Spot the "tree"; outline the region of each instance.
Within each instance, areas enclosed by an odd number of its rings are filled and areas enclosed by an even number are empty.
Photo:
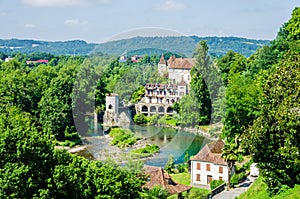
[[[240,156],[243,154],[240,152],[239,145],[236,140],[236,143],[232,143],[226,142],[224,146],[222,154],[222,158],[227,162],[228,172],[228,189],[230,189],[230,180],[232,176],[233,173],[232,173],[235,166],[235,162],[239,160],[239,156]]]
[[[226,92],[226,117],[224,123],[224,127],[222,130],[222,136],[227,142],[234,143],[236,136],[240,137],[248,127],[252,124],[253,120],[257,118],[260,113],[260,109],[258,107],[259,102],[258,100],[261,94],[261,89],[260,84],[250,78],[250,77],[236,73],[230,78],[228,86]]]
[[[175,168],[175,163],[173,154],[172,156],[171,154],[168,158],[168,160],[164,167],[164,170],[168,173],[173,173],[173,169]]]
[[[80,63],[80,61],[70,59],[65,63],[64,67],[60,69],[57,76],[51,82],[49,88],[45,91],[43,96],[38,105],[39,113],[39,121],[42,126],[43,131],[55,135],[56,139],[60,141],[65,140],[65,134],[66,130],[70,133],[76,132],[76,130],[73,118],[72,107],[72,92],[77,70]]]
[[[286,55],[284,60],[280,61],[275,73],[269,75],[263,87],[263,94],[260,103],[261,115],[256,119],[251,127],[247,132],[247,135],[244,140],[245,143],[249,148],[255,162],[257,162],[271,193],[275,193],[284,185],[292,187],[297,183],[300,183],[300,133],[300,117],[299,119],[300,107],[299,101],[300,95],[300,69],[300,52],[289,52]]]
[[[0,185],[0,198],[29,198],[38,197],[38,193],[48,188],[48,180],[52,175],[52,169],[55,162],[53,157],[54,151],[54,145],[49,136],[38,133],[37,129],[34,126],[30,114],[23,112],[18,108],[12,106],[6,109],[6,112],[2,112],[0,116]]]
[[[137,124],[146,124],[147,122],[147,117],[142,113],[138,113],[140,114],[137,114],[134,116],[133,121]]]
[[[197,61],[196,66],[193,67],[191,71],[191,88],[197,100],[199,111],[199,121],[201,125],[206,124],[210,122],[211,116],[211,111],[212,111],[210,95],[207,85],[208,79],[209,70],[210,58],[208,55],[208,47],[206,43],[206,41],[200,41],[196,48],[194,55]]]
[[[167,199],[170,194],[167,190],[160,186],[157,185],[155,186],[151,189],[150,190],[146,190],[144,194],[142,196],[143,198],[148,199]]]

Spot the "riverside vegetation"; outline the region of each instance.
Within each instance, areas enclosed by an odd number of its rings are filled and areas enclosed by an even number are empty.
[[[95,109],[91,104],[95,101],[96,111],[100,112],[104,110],[105,102],[105,94],[115,92],[128,103],[134,98],[132,94],[147,82],[166,82],[166,78],[158,76],[156,66],[160,55],[144,56],[139,63],[126,62],[121,64],[116,57],[95,53],[88,58],[84,56],[58,56],[38,53],[34,56],[42,58],[47,55],[50,60],[48,64],[26,65],[27,57],[32,55],[16,53],[13,60],[8,62],[0,61],[0,194],[0,198],[140,198],[143,194],[151,194],[141,188],[144,179],[138,169],[122,168],[112,163],[92,161],[70,154],[65,151],[54,149],[55,145],[73,145],[80,144],[80,134],[89,133],[89,124],[86,119]],[[210,58],[206,41],[200,41],[194,52],[197,64],[192,71],[191,93],[183,98],[175,109],[178,113],[167,119],[184,126],[206,125],[211,122],[216,123],[224,121],[221,137],[226,141],[223,155],[229,167],[233,167],[237,161],[241,161],[246,155],[252,157],[260,169],[261,178],[267,191],[265,198],[283,198],[286,192],[298,198],[300,179],[300,155],[299,151],[300,129],[299,106],[300,72],[300,8],[295,8],[289,21],[284,24],[271,44],[260,48],[248,58],[239,53],[231,51],[219,58]],[[81,121],[82,125],[75,127],[76,121]],[[84,95],[96,97],[84,99]],[[88,109],[82,110],[83,105],[87,105]]]

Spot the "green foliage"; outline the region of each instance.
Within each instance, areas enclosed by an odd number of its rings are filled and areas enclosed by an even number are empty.
[[[246,58],[240,54],[232,51],[228,51],[227,54],[220,59],[218,60],[217,65],[220,70],[222,78],[224,85],[227,85],[230,77],[231,76],[236,73],[239,73],[245,70],[246,70]]]
[[[210,183],[210,189],[212,190],[225,183],[224,182],[223,180],[212,180]]]
[[[187,95],[182,97],[179,103],[179,107],[180,107],[179,111],[180,119],[180,124],[186,126],[192,125],[190,126],[198,125],[199,123],[200,115],[197,101],[193,95]]]
[[[247,176],[245,172],[240,172],[242,173],[235,174],[231,177],[230,182],[230,186],[233,187],[236,185],[238,185],[241,181],[245,180]]]
[[[300,172],[299,137],[300,126],[299,121],[299,92],[300,72],[299,68],[300,53],[292,53],[287,54],[285,59],[280,62],[277,70],[267,78],[264,89],[260,107],[262,113],[254,122],[247,135],[248,142],[245,144],[249,146],[255,162],[258,162],[261,173],[266,176],[265,180],[270,190],[275,193],[279,190],[281,186],[286,185],[291,187],[295,184],[300,182],[299,173]]]
[[[147,116],[146,116],[142,113],[138,113],[140,114],[136,114],[133,119],[133,121],[137,124],[147,124]]]
[[[262,90],[258,84],[254,81],[248,77],[246,77],[237,73],[232,76],[226,92],[226,98],[227,102],[226,107],[226,116],[224,124],[223,132],[222,133],[222,137],[227,139],[231,143],[235,141],[236,136],[241,136],[245,130],[252,124],[254,119],[260,114],[260,110],[258,107],[259,101],[259,97],[261,94]]]
[[[138,138],[134,136],[134,135],[130,130],[117,128],[114,128],[110,131],[109,135],[114,139],[111,142],[112,145],[115,145],[121,148],[125,148],[128,147],[132,145],[136,142]]]
[[[145,93],[145,87],[143,86],[141,86],[137,89],[139,90],[137,90],[133,93],[131,97],[131,101],[132,103],[136,103],[141,100],[141,99]]]
[[[187,197],[189,199],[206,199],[210,193],[210,191],[206,189],[201,188],[197,188],[193,187],[190,191],[190,192]]]
[[[0,114],[0,181],[0,198],[86,198],[138,198],[141,191],[141,187],[143,179],[138,179],[135,173],[131,173],[124,168],[119,167],[96,161],[90,161],[84,158],[70,154],[63,150],[54,151],[54,142],[52,142],[49,135],[40,133],[35,128],[31,119],[30,114],[23,112],[17,108],[11,107],[5,110],[8,111]]]
[[[139,153],[137,154],[141,153],[144,154],[142,153],[147,154],[153,154],[159,151],[160,149],[158,145],[154,144],[150,145],[146,145],[146,146],[142,148],[136,149],[129,151],[132,153]]]
[[[163,125],[176,126],[178,125],[178,121],[176,121],[176,120],[172,118],[173,117],[169,115],[165,115],[161,117],[160,117],[157,122],[159,125]]]
[[[155,115],[147,116],[147,124],[150,125],[154,125],[158,124],[158,121],[160,116],[157,114],[153,114]]]
[[[206,42],[204,41],[200,41],[195,50],[194,55],[197,61],[196,66],[193,67],[191,71],[191,80],[192,78],[190,85],[194,95],[197,101],[198,114],[199,114],[198,122],[202,125],[209,123],[211,118],[211,109],[212,111],[210,94],[207,86],[207,82],[205,82],[204,76],[205,74],[206,76],[205,71],[207,71],[210,64],[210,58],[208,55],[208,47]]]
[[[300,186],[300,185],[295,185],[295,187],[293,188],[285,188],[280,190],[278,194],[271,196],[269,194],[267,189],[267,185],[264,181],[262,176],[260,176],[247,191],[241,194],[238,198],[239,199],[294,199],[299,198]]]
[[[149,190],[145,190],[143,194],[142,193],[142,198],[149,199],[166,199],[169,195],[170,197],[170,193],[165,189],[158,185],[154,186],[153,188]]]
[[[164,170],[168,173],[174,173],[175,163],[174,156],[172,155],[171,154],[168,158],[168,160],[164,167]]]

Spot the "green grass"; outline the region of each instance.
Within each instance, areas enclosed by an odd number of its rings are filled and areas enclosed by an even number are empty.
[[[180,173],[176,174],[170,174],[173,180],[174,181],[181,184],[188,185],[189,187],[190,183],[190,174],[188,173]]]
[[[263,178],[261,177],[259,177],[248,190],[239,196],[238,199],[295,199],[300,198],[300,185],[297,185],[293,188],[287,190],[279,194],[272,197],[269,196],[267,190],[267,185],[263,182]]]
[[[190,183],[190,174],[188,173],[180,173],[176,174],[170,174],[173,180],[174,181],[180,184],[188,185],[189,187]],[[192,187],[189,194],[190,197],[187,198],[205,198],[210,192],[210,190],[201,188],[198,188]],[[173,198],[177,198],[177,196],[176,194],[169,197],[167,198],[169,199]],[[187,194],[185,193],[182,195],[184,196]]]

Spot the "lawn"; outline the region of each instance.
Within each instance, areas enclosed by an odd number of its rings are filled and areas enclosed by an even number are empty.
[[[269,196],[267,190],[267,185],[263,182],[263,178],[261,177],[259,177],[248,190],[239,196],[238,199],[295,199],[300,198],[300,185],[295,185],[295,187],[287,190],[279,194],[272,197]]]
[[[201,188],[198,188],[192,187],[189,194],[190,197],[188,198],[202,199],[206,198],[206,197],[210,192],[210,190]],[[173,180],[174,181],[181,184],[188,185],[189,187],[190,183],[190,174],[188,173],[180,173],[176,174],[170,174]],[[178,198],[174,195],[168,198],[169,199]],[[185,196],[185,192],[183,195]]]

